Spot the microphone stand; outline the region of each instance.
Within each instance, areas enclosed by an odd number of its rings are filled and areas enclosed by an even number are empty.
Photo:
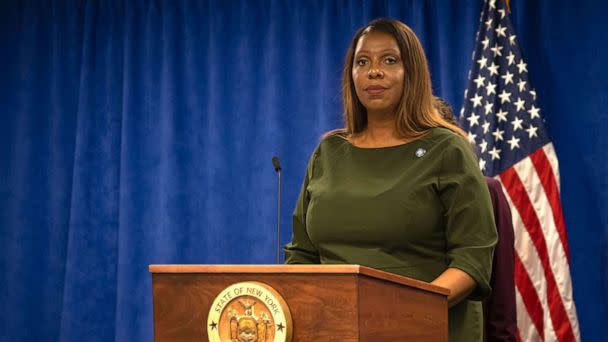
[[[278,157],[272,156],[272,161],[275,171],[278,176],[277,199],[277,218],[276,249],[276,263],[279,264],[280,262],[280,213],[281,181],[281,173],[282,169]]]
[[[277,202],[277,232],[276,237],[277,235],[276,257],[276,263],[279,264],[280,262],[280,206],[281,200],[280,202],[281,194],[281,171],[280,169],[277,171],[278,175],[278,181]]]

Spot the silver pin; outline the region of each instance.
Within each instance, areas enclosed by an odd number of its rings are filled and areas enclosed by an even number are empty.
[[[415,155],[419,158],[423,157],[426,153],[426,150],[423,148],[418,148],[415,153]]]

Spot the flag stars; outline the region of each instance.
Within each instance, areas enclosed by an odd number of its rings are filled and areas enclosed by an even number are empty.
[[[500,159],[500,154],[501,150],[496,148],[495,146],[488,152],[491,156],[492,161],[493,160]]]
[[[474,144],[475,143],[476,135],[471,132],[468,133],[468,138],[469,142]]]
[[[481,171],[485,170],[486,165],[486,161],[484,159],[480,159],[479,162],[479,166]]]
[[[486,28],[488,30],[489,30],[492,24],[493,20],[494,19],[490,18],[485,22]]]
[[[483,128],[483,133],[486,134],[489,132],[490,122],[486,121],[485,120],[482,126]]]
[[[501,109],[500,111],[496,113],[497,118],[499,123],[502,121],[506,122],[507,120],[506,115],[507,117],[508,112],[505,111]]]
[[[516,148],[520,148],[519,143],[520,139],[515,137],[516,136],[512,136],[512,137],[508,142],[510,146],[511,151],[512,150]]]
[[[517,65],[518,69],[520,74],[528,71],[527,68],[527,64],[525,63],[524,62],[522,58],[519,63]]]
[[[518,83],[518,87],[520,92],[523,92],[525,89],[526,85],[526,81],[525,81],[521,79],[520,80]]]
[[[514,103],[517,111],[521,111],[525,109],[525,101],[519,97],[518,96],[518,100]]]
[[[486,57],[485,56],[481,56],[483,57],[481,58],[476,62],[479,63],[480,69],[482,69],[487,66],[487,61],[488,61]]]
[[[476,95],[472,98],[470,98],[470,100],[473,104],[474,109],[475,108],[479,106],[481,106],[481,101],[483,98],[484,97],[477,95],[479,94],[474,94]]]
[[[512,51],[510,51],[508,56],[506,56],[507,61],[508,59],[508,64],[509,66],[515,64],[515,56]]]
[[[499,65],[498,65],[493,62],[492,62],[491,66],[487,67],[487,68],[490,72],[490,76],[494,75],[494,74],[498,75],[499,74],[498,69],[499,69]]]
[[[513,83],[513,78],[514,74],[513,74],[508,71],[503,75],[502,74],[501,78],[504,79],[505,85],[508,85],[509,83]]]
[[[526,130],[530,139],[533,137],[537,137],[537,132],[538,128],[532,125],[529,125],[529,128],[527,129]]]
[[[493,107],[493,103],[491,103],[487,101],[486,102],[484,107],[485,109],[485,114],[487,115],[492,113]]]
[[[476,38],[477,46],[471,58],[472,67],[468,74],[469,90],[465,94],[465,104],[461,110],[460,117],[462,126],[467,128],[467,139],[479,152],[478,166],[485,173],[507,166],[502,164],[517,159],[528,149],[528,144],[546,138],[540,109],[536,107],[537,95],[529,81],[527,64],[517,48],[517,36],[511,32],[508,9],[502,1],[484,0],[492,11],[481,16]],[[504,151],[506,160],[502,159]]]
[[[504,48],[503,47],[498,45],[498,43],[495,43],[493,47],[490,50],[493,52],[494,56],[494,57],[501,56],[502,56],[502,52],[500,51]]]
[[[475,84],[476,82],[477,88],[481,88],[484,85],[485,81],[485,77],[480,76],[482,75],[477,75],[479,76],[474,80]],[[466,95],[465,96],[466,98]]]
[[[511,123],[513,126],[513,130],[514,132],[518,130],[519,129],[523,129],[522,122],[523,124],[523,120],[518,118],[519,117],[515,117],[513,121]]]
[[[531,119],[538,118],[540,118],[540,109],[532,105],[532,106],[528,111],[528,112],[530,115]]]
[[[499,24],[497,28],[495,30],[498,37],[502,36],[505,37],[506,37],[506,33],[505,32],[507,28],[508,27],[503,27],[503,26]]]
[[[488,96],[492,94],[496,94],[496,90],[495,90],[497,85],[493,83],[489,82],[487,86],[486,87],[486,93]]]
[[[475,114],[476,113],[472,113],[472,115],[466,119],[469,121],[469,126],[472,127],[479,124],[479,120],[480,116]]]
[[[489,44],[489,39],[488,37],[484,37],[486,38],[481,42],[484,48],[484,50],[488,48]]]
[[[505,92],[507,91],[503,89],[503,91],[498,95],[501,101],[501,105],[502,104],[506,102],[511,102],[510,98],[511,94],[512,93]]]
[[[497,127],[496,129],[492,134],[494,137],[495,141],[499,141],[504,140],[503,136],[504,132],[504,130],[499,130],[501,129]]]
[[[482,141],[479,145],[480,149],[481,147],[481,152],[483,153],[487,150],[487,146],[488,144],[486,140],[484,139],[482,139]]]

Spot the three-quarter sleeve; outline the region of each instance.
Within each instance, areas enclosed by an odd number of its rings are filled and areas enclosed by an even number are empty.
[[[319,253],[309,238],[306,227],[306,216],[310,199],[310,195],[308,191],[308,186],[313,174],[314,164],[317,154],[316,150],[310,159],[299,196],[295,207],[292,219],[292,240],[284,246],[285,260],[286,264],[320,264]]]
[[[497,241],[497,233],[494,221],[490,197],[485,181],[478,167],[477,161],[472,149],[464,139],[455,135],[448,139],[444,147],[440,173],[438,179],[440,199],[445,209],[446,235],[446,251],[448,267],[460,269],[472,277],[477,285],[469,297],[470,299],[479,300],[488,296],[491,290],[490,280],[494,247]]]

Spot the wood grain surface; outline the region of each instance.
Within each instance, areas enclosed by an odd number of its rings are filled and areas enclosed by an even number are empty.
[[[437,294],[410,287],[410,288],[398,284],[364,276],[359,278],[359,321],[360,341],[426,341],[439,342],[448,341],[448,304],[445,297]]]
[[[152,265],[154,316],[154,333],[156,342],[207,341],[207,319],[209,310],[215,298],[222,290],[235,283],[247,281],[257,281],[271,286],[285,299],[291,311],[293,322],[293,341],[350,342],[355,341],[447,341],[447,294],[444,289],[432,287],[428,289],[409,278],[382,274],[386,272],[349,265],[337,267],[315,266],[296,269],[292,266],[277,265],[273,266],[226,266],[212,267],[208,265]],[[407,280],[405,285],[402,278]]]
[[[375,269],[368,267],[357,265],[149,265],[149,271],[152,273],[237,273],[241,274],[252,273],[317,273],[321,274],[330,273],[337,273],[360,274],[422,289],[444,295],[449,295],[449,290],[432,284]]]
[[[251,274],[249,278],[236,274],[153,274],[155,342],[173,341],[207,341],[207,316],[212,303],[217,295],[225,288],[235,283],[245,281],[258,281],[269,285],[279,292],[288,304],[291,311],[294,328],[293,333],[294,341],[358,341],[357,320],[357,299],[356,276],[351,274],[343,275],[323,275],[322,284],[317,276],[306,274],[294,274],[287,277],[282,277],[271,274]]]

